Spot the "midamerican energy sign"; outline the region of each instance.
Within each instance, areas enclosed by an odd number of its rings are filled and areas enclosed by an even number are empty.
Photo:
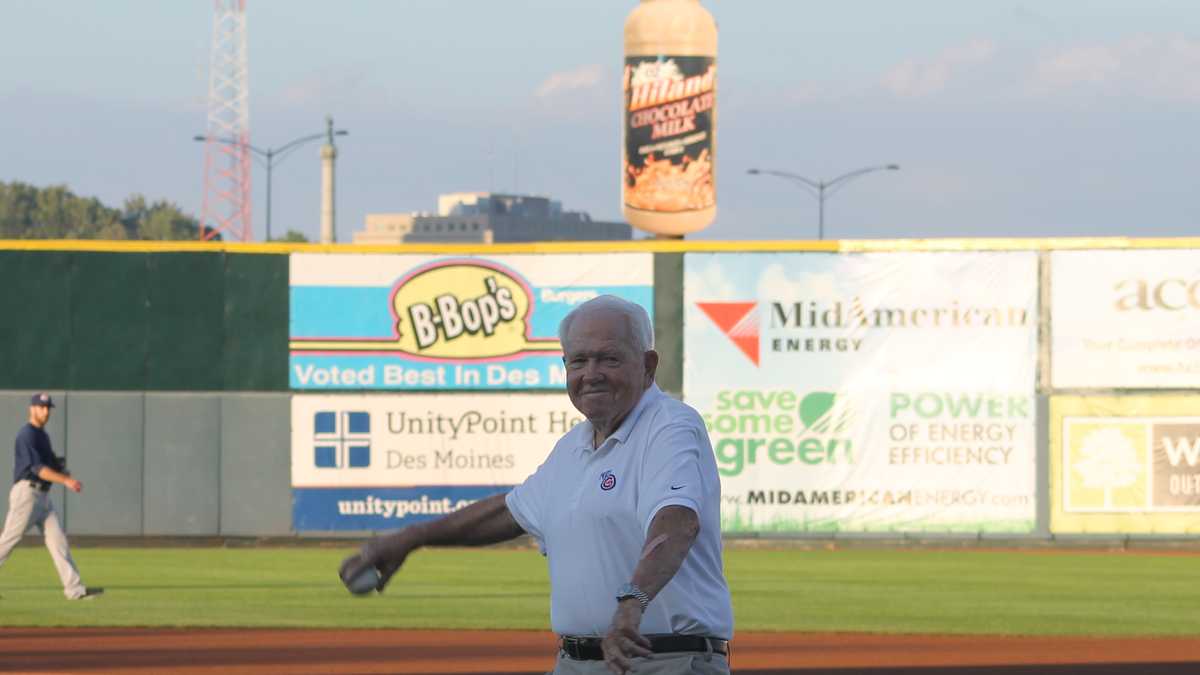
[[[1035,253],[773,254],[688,254],[685,258],[685,399],[700,411],[710,432],[723,486],[723,529],[730,531],[833,532],[1031,532],[1035,524],[1035,422],[1034,385],[1037,351],[1037,263]]]
[[[441,257],[402,255],[334,255],[292,254],[290,262],[290,301],[289,378],[291,388],[307,390],[423,390],[562,389],[566,382],[556,327],[563,316],[580,303],[602,294],[613,294],[644,306],[653,316],[653,262],[650,253],[590,255],[518,255],[483,257]]]

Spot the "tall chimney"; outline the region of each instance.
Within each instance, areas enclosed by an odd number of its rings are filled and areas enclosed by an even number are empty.
[[[332,116],[326,116],[328,134],[326,144],[321,147],[322,175],[321,219],[320,236],[320,243],[327,244],[336,242],[336,227],[334,197],[334,168],[337,152],[334,143],[334,130]]]

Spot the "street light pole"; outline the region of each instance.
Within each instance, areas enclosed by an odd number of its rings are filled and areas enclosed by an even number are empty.
[[[266,237],[265,241],[270,242],[271,238],[272,208],[272,181],[274,149],[267,149],[265,153],[266,161],[266,174],[267,178],[266,183]]]
[[[882,165],[861,168],[846,173],[829,180],[813,180],[790,172],[774,170],[749,169],[747,173],[753,175],[770,175],[780,177],[797,183],[815,191],[819,206],[818,239],[823,241],[824,235],[824,220],[826,191],[829,190],[828,196],[832,196],[838,188],[853,179],[871,172],[887,170],[899,170],[899,165],[895,164]]]
[[[266,241],[271,241],[272,207],[272,181],[273,167],[277,157],[281,162],[287,152],[305,143],[324,138],[330,138],[334,135],[339,136],[349,135],[347,130],[331,130],[325,132],[299,137],[278,148],[262,148],[231,138],[212,137],[205,135],[197,135],[193,137],[194,141],[202,142],[209,141],[242,147],[251,151],[255,156],[264,158],[267,177],[266,198]]]

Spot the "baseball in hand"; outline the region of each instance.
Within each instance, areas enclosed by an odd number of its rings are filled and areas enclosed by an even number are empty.
[[[343,583],[350,592],[357,595],[367,594],[377,589],[380,579],[380,575],[377,569],[372,565],[363,563],[359,556],[355,555],[345,560],[339,574]]]
[[[353,593],[357,595],[365,594],[375,590],[380,580],[380,576],[377,570],[373,567],[366,567],[346,582],[347,588]]]

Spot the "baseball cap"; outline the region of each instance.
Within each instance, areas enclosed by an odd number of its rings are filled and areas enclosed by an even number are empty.
[[[32,396],[31,401],[31,405],[36,406],[44,406],[52,408],[55,406],[50,395],[45,393],[37,393]]]

